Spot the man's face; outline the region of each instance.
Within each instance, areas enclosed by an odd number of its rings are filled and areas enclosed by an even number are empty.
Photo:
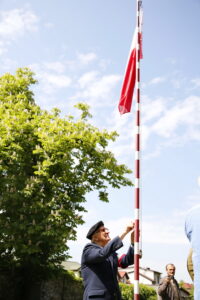
[[[174,276],[175,274],[175,266],[173,265],[168,265],[167,268],[167,275],[170,276]]]
[[[101,226],[97,231],[95,234],[96,239],[99,245],[100,243],[103,247],[104,246],[110,241],[109,230],[103,226]]]

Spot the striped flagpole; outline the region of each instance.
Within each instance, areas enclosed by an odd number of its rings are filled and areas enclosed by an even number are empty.
[[[140,9],[143,1],[137,0],[137,37],[136,60],[136,124],[135,157],[135,238],[134,247],[135,251],[134,258],[134,300],[139,300],[140,296],[139,295],[139,263],[140,253],[139,244],[140,222],[140,41],[141,27],[140,20]]]

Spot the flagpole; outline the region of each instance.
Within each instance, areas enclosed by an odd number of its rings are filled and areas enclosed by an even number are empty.
[[[136,29],[133,38],[125,73],[120,96],[118,107],[120,114],[124,114],[130,112],[132,103],[133,94],[136,84],[136,124],[135,147],[135,203],[134,207],[135,221],[135,230],[134,253],[134,300],[139,300],[139,261],[141,254],[139,247],[140,231],[140,60],[142,57],[142,28],[141,30],[142,22],[142,0],[136,0],[137,4],[137,8]]]
[[[140,37],[141,31],[140,33],[141,28],[140,19],[140,10],[142,2],[143,1],[137,0],[137,18],[136,22],[137,26],[136,31],[137,29],[137,35],[136,58],[136,125],[135,148],[135,210],[134,208],[135,216],[135,237],[134,248],[135,252],[134,257],[134,300],[139,300],[140,296],[139,295],[139,264],[140,252],[139,245],[140,223]]]

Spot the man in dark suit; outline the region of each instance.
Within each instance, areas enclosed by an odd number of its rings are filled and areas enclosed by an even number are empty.
[[[134,263],[134,222],[131,222],[124,230],[120,235],[111,240],[109,234],[109,230],[104,227],[104,223],[101,220],[91,227],[86,237],[92,241],[86,245],[83,250],[81,264],[81,271],[85,288],[84,293],[83,300],[121,300],[121,295],[117,279],[117,274],[118,266],[125,268],[130,265]],[[128,250],[127,254],[123,255],[118,259],[116,251],[123,246],[122,239],[131,231],[131,245]]]

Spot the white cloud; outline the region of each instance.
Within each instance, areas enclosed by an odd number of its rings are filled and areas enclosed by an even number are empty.
[[[101,67],[99,67],[100,70],[92,70],[88,72],[83,72],[83,70],[87,69],[90,62],[97,60],[97,64],[102,61],[98,59],[96,54],[91,52],[84,54],[78,53],[78,60],[68,60],[62,59],[54,61],[43,62],[39,64],[33,64],[29,66],[35,72],[40,84],[41,89],[44,93],[49,94],[56,91],[56,89],[71,86],[72,90],[68,89],[68,103],[74,104],[74,101],[79,100],[77,101],[86,101],[91,107],[92,114],[96,112],[96,106],[100,106],[104,107],[111,106],[113,101],[115,87],[121,78],[120,76],[114,74],[102,75],[101,72]],[[66,75],[66,69],[69,72]]]
[[[37,75],[42,85],[42,91],[47,94],[51,94],[56,92],[59,89],[69,87],[72,82],[71,78],[67,76],[63,75],[56,74],[44,72],[41,73]]]
[[[37,30],[38,26],[38,18],[33,12],[29,10],[19,9],[12,9],[14,10],[6,11],[2,11],[0,14],[0,20],[1,18],[0,25],[0,35],[3,39],[7,40],[11,39],[15,39],[19,36],[21,36],[27,32],[31,32]]]
[[[191,79],[192,85],[193,83],[195,88],[196,88],[200,87],[200,78],[196,78],[192,80]]]
[[[96,105],[104,107],[112,105],[113,93],[117,83],[120,79],[120,76],[110,74],[102,76],[99,71],[93,71],[82,73],[82,75],[72,75],[74,71],[68,69],[69,75],[66,74],[66,70],[69,65],[69,61],[62,60],[54,61],[45,62],[38,64],[33,64],[29,67],[35,72],[40,84],[41,89],[44,93],[49,94],[56,91],[56,89],[67,87],[71,86],[73,89],[76,88],[76,91],[74,95],[68,96],[68,104],[76,100],[87,101],[87,103],[91,105],[91,110],[96,109]],[[72,94],[73,92],[72,88],[71,90]]]
[[[116,108],[114,112],[106,120],[108,130],[116,130],[119,134],[119,136],[114,144],[111,144],[110,148],[117,158],[120,159],[120,155],[125,161],[132,153],[133,157],[134,155],[135,144],[134,146],[135,138],[135,128],[136,130],[135,124],[133,120],[135,120],[135,102],[133,101],[132,113],[126,114],[121,116]],[[150,100],[148,97],[144,96],[142,97],[143,101],[141,115],[142,115],[141,136],[141,141],[142,149],[145,149],[148,141],[152,134],[153,134],[152,130],[152,126],[161,116],[162,118],[163,113],[166,109],[166,99],[162,98],[155,99],[154,101]]]
[[[65,71],[66,67],[64,63],[59,61],[56,61],[52,62],[44,62],[44,67],[45,67],[50,70],[54,71],[58,73],[63,73]]]
[[[48,73],[44,74],[45,76],[45,78],[47,82],[48,83],[53,86],[59,88],[68,87],[71,83],[71,79],[67,76],[63,75],[47,74]]]
[[[81,88],[84,88],[90,86],[92,83],[93,85],[95,81],[97,81],[98,72],[96,71],[92,71],[88,72],[84,74],[79,78],[78,82]]]
[[[165,216],[143,216],[141,220],[142,224],[141,233],[141,240],[146,243],[161,244],[176,245],[180,245],[187,244],[187,239],[184,232],[184,224],[185,216],[187,212],[185,211],[180,213],[175,211],[171,211],[171,217]],[[109,222],[106,222],[106,227],[110,228],[110,234],[112,238],[121,233],[125,227],[130,221],[130,218],[124,217],[116,220],[114,219],[110,219]],[[129,237],[127,235],[126,240],[129,240]]]
[[[154,220],[150,219],[144,220],[142,224],[143,240],[146,243],[163,244],[174,245],[178,245],[187,244],[187,240],[184,234],[184,222],[183,217],[181,220],[180,215],[177,219],[177,217],[172,218],[164,217],[160,218],[156,217]],[[165,224],[164,226],[162,225]]]
[[[33,64],[28,66],[36,73],[37,80],[38,78],[40,85],[40,90],[44,93],[49,95],[50,94],[55,93],[58,89],[65,88],[70,86],[72,82],[72,80],[69,76],[62,74],[57,74],[59,73],[57,72],[62,70],[62,64],[58,62],[51,62],[53,63]],[[55,67],[58,66],[59,70]]]
[[[114,88],[121,78],[119,75],[114,75],[110,74],[112,75],[105,75],[97,80],[98,81],[94,82],[92,86],[89,86],[88,91],[86,91],[86,96],[97,98],[103,98],[107,100],[109,102],[110,97],[110,93],[113,88]]]
[[[195,140],[200,138],[200,127],[199,129],[200,121],[199,117],[200,111],[200,98],[196,96],[192,96],[187,98],[181,102],[176,103],[175,105],[170,108],[166,108],[162,115],[152,126],[152,131],[157,134],[165,138],[169,138],[172,136],[177,135],[177,130],[182,126],[186,126],[183,135],[182,133],[183,138],[187,134],[187,138]],[[180,137],[180,132],[179,135]]]
[[[100,69],[105,71],[106,70],[108,65],[110,64],[110,60],[102,59],[100,60],[98,66],[99,64]]]
[[[200,175],[197,179],[198,186],[200,187]]]
[[[97,55],[95,53],[91,52],[89,53],[84,54],[80,53],[78,55],[78,59],[81,64],[86,65],[92,62],[97,59]]]
[[[122,160],[123,164],[130,156],[132,153],[134,156],[134,142],[135,136],[134,131],[135,127],[133,121],[133,115],[132,113],[128,114],[124,114],[122,117],[119,113],[116,106],[116,108],[112,114],[111,114],[107,117],[106,124],[107,129],[111,131],[116,131],[119,135],[114,143],[111,142],[109,145],[109,149],[113,152],[120,162],[121,158],[123,161]]]
[[[54,24],[50,22],[47,22],[43,25],[47,28],[50,29],[54,28],[55,25]]]
[[[157,156],[161,153],[162,149],[168,147],[173,147],[182,145],[191,141],[200,141],[200,97],[195,96],[191,96],[184,99],[182,101],[168,98],[157,98],[152,100],[144,95],[141,110],[141,142],[142,150],[144,151],[143,156],[145,159]],[[124,160],[128,159],[135,148],[134,143],[134,137],[135,137],[133,120],[135,117],[135,109],[133,104],[132,113],[120,116],[118,110],[116,109],[111,116],[109,116],[106,123],[109,130],[115,130],[119,133],[120,137],[118,137],[116,142],[110,147],[118,159],[122,156]],[[147,143],[154,141],[158,135],[161,139],[149,148]]]
[[[166,108],[166,99],[164,98],[157,98],[154,100],[153,101],[148,97],[144,95],[143,97],[142,110],[141,109],[142,116],[142,120],[144,124],[149,121],[151,121],[154,119],[158,118],[162,115]]]
[[[110,130],[116,130],[120,135],[116,142],[109,147],[118,159],[123,158],[123,162],[127,160],[134,151],[135,148],[134,143],[135,135],[134,131],[135,125],[133,121],[135,118],[135,99],[133,103],[132,113],[121,116],[117,110],[115,89],[118,83],[121,79],[120,75],[112,74],[102,75],[101,70],[92,70],[72,77],[66,74],[65,70],[68,65],[67,61],[57,60],[59,61],[48,62],[38,65],[36,69],[34,68],[42,86],[42,91],[49,95],[59,89],[71,86],[73,88],[71,95],[68,96],[68,103],[74,104],[76,100],[86,101],[91,107],[91,111],[94,116],[98,114],[96,126],[102,126],[102,117],[103,119],[103,126]],[[195,96],[191,96],[181,100],[161,97],[152,99],[145,95],[142,95],[141,118],[141,142],[143,153],[143,158],[149,158],[154,157],[160,154],[163,148],[181,145],[190,141],[200,141],[200,97]],[[111,114],[107,114],[107,119],[105,119],[104,108],[112,108]],[[154,82],[162,81],[160,76]],[[115,100],[115,106],[113,110],[114,98]],[[151,143],[157,139],[155,144]],[[161,137],[158,144],[158,137]],[[75,94],[72,94],[75,88]],[[151,147],[148,147],[150,141]],[[58,105],[61,107],[62,103]]]
[[[177,62],[178,61],[174,58],[168,58],[168,62],[173,65],[175,65]]]
[[[0,12],[0,36],[1,40],[0,45],[0,55],[1,55],[6,52],[12,41],[17,39],[18,38],[23,36],[24,34],[32,32],[37,30],[39,21],[37,16],[32,11],[23,9],[12,9],[14,10],[4,11]]]
[[[200,208],[200,204],[199,203],[197,204],[192,206],[188,211],[190,213],[192,211]]]
[[[198,205],[199,205],[200,194],[200,190],[198,189],[196,189],[192,194],[187,197],[188,198],[187,201],[187,207],[190,208],[194,207]]]
[[[81,71],[88,68],[88,65],[95,60],[99,59],[98,58],[96,54],[91,52],[83,54],[82,53],[78,53],[75,59],[68,60],[64,59],[59,60],[55,61],[43,62],[42,66],[47,68],[48,69],[56,71],[54,72],[63,73],[66,69],[70,72],[72,72],[77,74]],[[98,65],[102,64],[101,63],[101,60],[98,60]],[[62,51],[66,52],[66,48],[63,48]],[[103,69],[103,67],[99,67],[102,69]]]
[[[97,107],[102,106],[104,107],[112,105],[112,101],[113,93],[114,89],[121,78],[119,75],[112,74],[108,75],[100,76],[99,72],[94,71],[93,71],[86,73],[81,76],[78,81],[79,86],[79,90],[72,99],[85,99],[89,104]]]
[[[4,71],[6,71],[11,72],[9,71],[14,70],[16,69],[18,65],[17,61],[9,59],[10,58],[4,58],[1,63],[1,69]]]
[[[153,85],[161,83],[167,80],[165,79],[167,78],[161,77],[156,77],[152,79],[149,83],[149,85]]]
[[[0,41],[0,55],[1,55],[7,51],[7,46],[6,48],[7,43],[2,41]]]
[[[141,148],[144,149],[145,149],[148,141],[150,137],[152,132],[150,127],[146,125],[142,125],[141,128]]]
[[[175,79],[171,80],[171,81],[173,85],[176,89],[179,89],[183,83],[183,80]]]

